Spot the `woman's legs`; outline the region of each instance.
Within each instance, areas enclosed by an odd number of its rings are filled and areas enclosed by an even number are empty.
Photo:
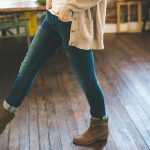
[[[47,15],[42,24],[40,28],[34,38],[23,61],[22,62],[19,70],[15,80],[6,98],[3,103],[4,104],[0,104],[0,134],[3,132],[7,124],[15,117],[15,113],[17,109],[21,104],[24,98],[32,87],[37,75],[40,70],[49,59],[59,48],[62,44],[62,42],[61,38],[56,29],[54,25],[54,20],[53,15],[47,14]]]
[[[91,49],[87,51],[85,50],[81,50],[74,47],[65,46],[65,50],[66,54],[72,65],[76,75],[78,81],[80,85],[84,91],[88,101],[90,105],[90,112],[93,117],[98,118],[103,116],[106,115],[105,105],[104,100],[104,95],[100,85],[97,78],[95,69],[94,64],[94,57]]]
[[[94,63],[94,58],[92,50],[85,50],[77,48],[78,47],[68,45],[69,40],[70,36],[70,31],[71,23],[63,23],[63,29],[61,23],[58,19],[58,23],[57,25],[58,31],[62,39],[65,52],[74,70],[78,81],[80,85],[84,91],[88,101],[90,105],[90,112],[93,117],[98,118],[106,115],[107,114],[105,106],[104,97],[104,95],[100,85],[97,78]]]
[[[92,117],[91,118],[90,124],[88,128],[85,132],[78,136],[74,138],[73,139],[73,143],[76,144],[86,145],[91,144],[97,141],[98,140],[103,140],[107,138],[109,133],[108,126],[108,117],[105,106],[104,95],[97,78],[94,63],[94,57],[92,51],[93,50],[86,50],[80,49],[74,46],[70,46],[69,44],[71,24],[70,22],[64,23],[63,23],[56,18],[55,17],[56,27],[61,37],[63,44],[65,52],[71,64],[72,65],[78,81],[80,85],[84,91],[90,106],[90,113]]]
[[[43,22],[38,32],[34,38],[24,59],[21,64],[17,77],[13,84],[7,97],[6,100],[10,105],[17,107],[20,105],[27,93],[31,88],[35,80],[37,74],[42,67],[61,45],[63,43],[64,48],[67,56],[74,69],[77,79],[78,80],[80,85],[84,91],[90,105],[90,112],[92,116],[96,118],[99,117],[104,116],[106,113],[104,98],[104,96],[101,88],[97,78],[94,63],[94,57],[92,51],[93,50],[83,50],[73,46],[69,46],[68,44],[70,33],[71,22],[64,22],[60,21],[57,17],[52,15],[47,11],[47,16],[45,20]],[[56,30],[53,29],[52,26],[54,23],[56,26]]]
[[[32,87],[38,73],[42,67],[49,59],[59,48],[62,44],[61,38],[60,37],[56,30],[53,27],[53,19],[52,15],[47,15],[40,28],[34,38],[24,59],[21,64],[19,71],[15,80],[6,98],[6,102],[11,105],[15,107],[19,107],[24,98],[28,92]]]

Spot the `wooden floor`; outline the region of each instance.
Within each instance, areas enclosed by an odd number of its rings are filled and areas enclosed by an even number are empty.
[[[51,59],[49,61],[41,71],[32,89],[26,97],[17,113],[15,118],[8,126],[0,138],[0,150],[81,150],[149,150],[150,148],[150,33],[145,33],[143,34],[105,34],[105,50],[99,51],[94,51],[96,72],[105,95],[106,108],[109,114],[109,123],[110,133],[107,142],[98,142],[90,146],[83,147],[72,144],[72,138],[78,134],[86,130],[89,124],[90,115],[88,102],[75,77],[75,75],[69,62],[62,49]],[[25,41],[17,41],[13,39],[5,41],[0,41],[0,98],[1,102],[6,96],[18,70],[20,64],[26,52]]]

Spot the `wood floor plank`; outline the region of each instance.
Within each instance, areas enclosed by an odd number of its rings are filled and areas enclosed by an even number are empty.
[[[35,85],[32,90],[28,95],[29,107],[29,135],[30,143],[29,141],[30,146],[30,150],[34,150],[35,149],[39,150],[40,149],[39,140],[38,124],[37,119],[38,118],[37,115],[37,107],[35,99]]]
[[[55,110],[57,123],[60,138],[62,149],[72,149],[72,143],[69,132],[66,120],[66,117],[64,113],[64,108],[62,104],[63,104],[63,96],[61,94],[61,90],[60,92],[59,87],[57,81],[57,76],[54,77],[56,78],[51,79],[50,85],[52,88],[52,93]]]
[[[40,150],[50,150],[49,136],[48,127],[47,120],[47,116],[45,106],[45,102],[43,100],[42,91],[41,93],[42,87],[40,86],[39,88],[38,84],[35,84],[35,96],[37,108],[37,118],[38,116],[37,120],[38,126],[39,138],[40,146]],[[42,80],[37,80],[40,81]]]
[[[61,141],[62,147],[63,150],[68,149],[72,149],[71,139],[70,136],[67,125],[66,120],[66,115],[65,117],[64,110],[66,108],[63,108],[63,101],[60,90],[58,93],[58,87],[56,79],[52,80],[51,81],[51,82],[53,86],[52,90],[53,92],[53,98],[55,106],[57,123],[58,123],[58,128]],[[60,104],[61,102],[61,106]]]
[[[142,137],[149,148],[150,148],[150,134],[144,125],[142,121],[138,115],[137,115],[136,111],[135,111],[133,106],[127,105],[129,106],[125,106],[126,109],[132,119],[134,123],[138,129]]]
[[[77,124],[75,120],[75,116],[73,110],[72,111],[72,106],[68,95],[68,91],[66,89],[64,84],[66,81],[66,77],[65,79],[61,77],[63,76],[61,75],[60,75],[58,76],[57,77],[57,81],[58,87],[60,90],[61,95],[62,99],[63,110],[64,112],[66,123],[68,130],[70,138],[70,140],[69,140],[73,150],[74,149],[75,149],[75,145],[72,143],[73,137],[77,135],[78,127],[77,129]],[[79,149],[81,148],[77,147],[79,148],[76,147],[76,149],[80,150]],[[62,74],[62,72],[60,73]]]
[[[16,114],[16,117],[11,121],[10,125],[10,129],[9,142],[9,149],[15,150],[19,150],[20,141],[19,137],[20,139],[19,134],[19,129],[18,129],[20,126],[20,114],[19,110]]]
[[[28,115],[29,115],[28,112],[28,108],[29,104],[28,106],[27,96],[22,104],[22,108],[21,106],[19,112],[20,110],[19,123],[20,121],[19,131],[19,150],[29,150],[29,141],[30,143],[29,139],[30,141],[29,134],[29,124],[28,120],[29,122]]]
[[[56,113],[57,109],[56,103],[55,100],[56,100],[54,91],[56,90],[54,86],[53,84],[55,80],[56,79],[52,76],[51,75],[51,80],[47,80],[49,77],[49,70],[47,69],[44,76],[43,77],[43,83],[44,85],[48,85],[44,92],[43,91],[44,97],[44,98],[46,102],[45,106],[47,111],[48,124],[49,130],[50,146],[51,144],[52,149],[62,149],[62,144],[61,137],[59,131],[60,128],[58,124],[59,122],[57,116],[58,114]],[[58,111],[58,113],[62,113],[60,112]]]

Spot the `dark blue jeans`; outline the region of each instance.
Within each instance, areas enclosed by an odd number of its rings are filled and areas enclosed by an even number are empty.
[[[93,54],[91,49],[89,50],[78,49],[77,47],[71,46],[68,45],[69,38],[70,34],[71,22],[64,22],[58,19],[58,17],[54,15],[47,11],[46,12],[46,16],[34,38],[27,52],[25,57],[20,66],[20,68],[16,78],[6,98],[6,102],[11,105],[16,107],[20,106],[24,98],[31,89],[33,85],[37,75],[40,70],[53,54],[63,45],[66,55],[72,65],[76,75],[78,81],[80,85],[84,91],[90,106],[90,112],[93,117],[100,117],[105,115],[106,113],[104,100],[104,96],[96,75],[94,64],[94,59]]]

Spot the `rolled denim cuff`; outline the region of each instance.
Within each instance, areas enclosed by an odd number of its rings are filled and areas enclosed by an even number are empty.
[[[106,115],[103,116],[99,118],[96,118],[92,116],[92,118],[97,120],[101,119],[105,119],[109,118],[109,116],[107,112]]]
[[[16,112],[18,108],[15,107],[7,103],[5,99],[3,103],[3,105],[4,109],[8,110],[10,113],[15,113]]]

